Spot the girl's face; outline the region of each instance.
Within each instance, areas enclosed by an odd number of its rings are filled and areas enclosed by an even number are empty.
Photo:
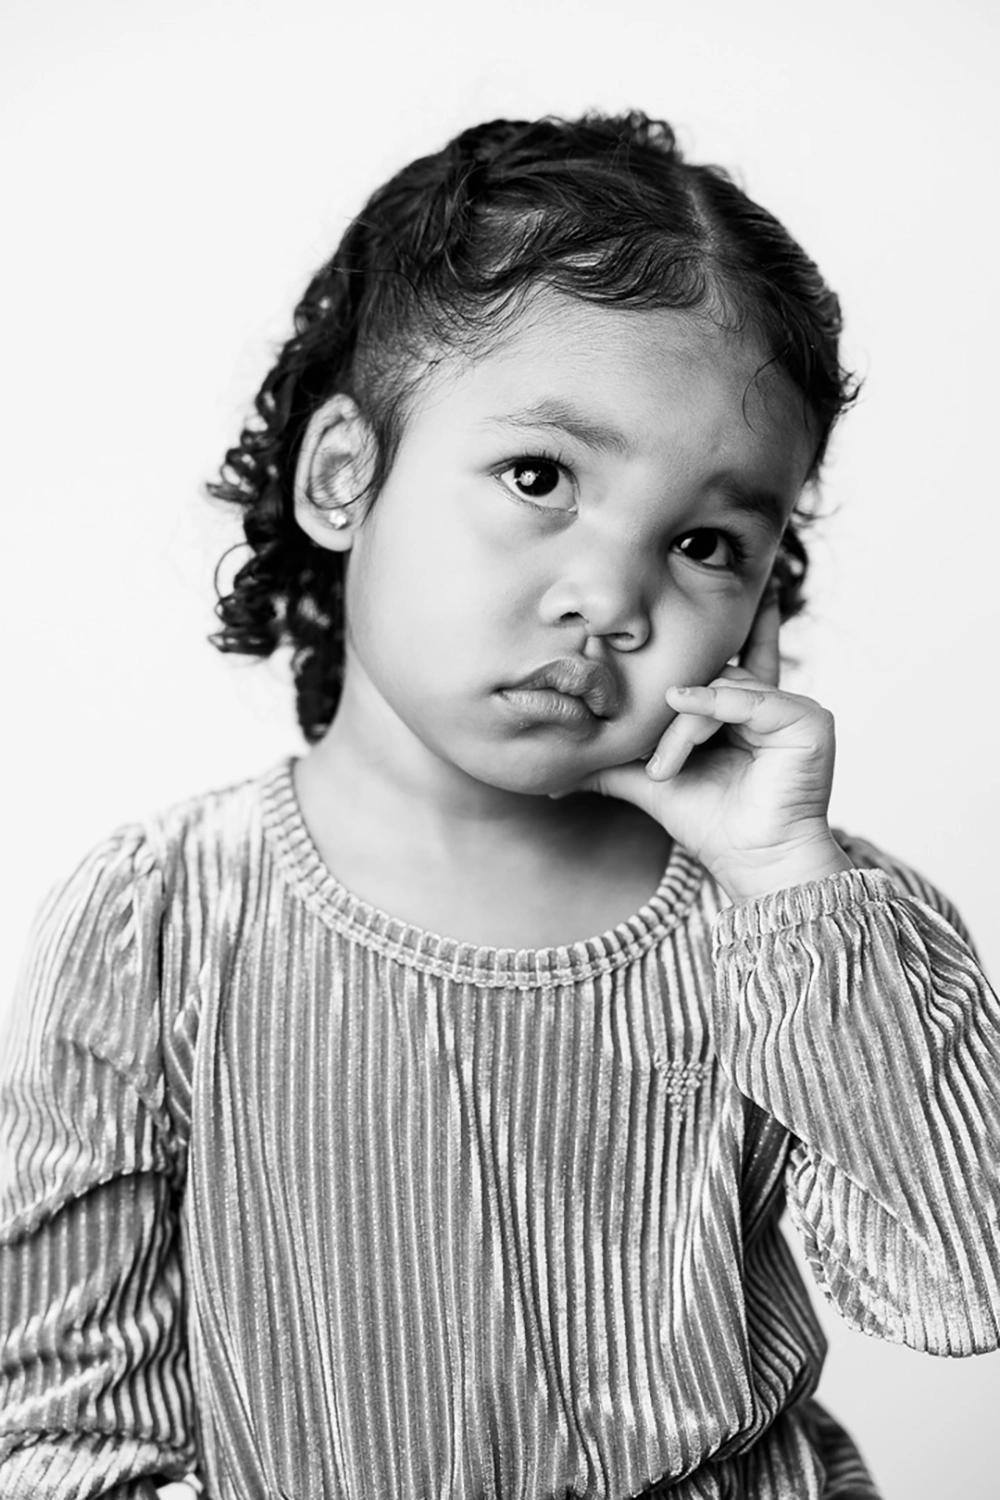
[[[356,533],[347,574],[348,649],[344,704],[374,704],[385,734],[413,736],[438,759],[487,784],[526,794],[565,789],[590,772],[647,755],[673,715],[663,700],[667,686],[709,681],[744,644],[767,582],[784,526],[805,481],[815,444],[798,390],[766,361],[759,347],[687,313],[595,307],[544,291],[533,298],[497,348],[471,362],[455,358],[426,379],[409,417],[394,465],[374,506]]]

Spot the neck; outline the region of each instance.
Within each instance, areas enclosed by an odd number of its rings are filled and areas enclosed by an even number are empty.
[[[670,840],[661,828],[630,804],[589,794],[556,800],[505,790],[479,780],[433,751],[401,722],[362,672],[354,683],[347,681],[338,714],[325,737],[296,767],[295,780],[301,811],[326,864],[347,888],[371,904],[421,928],[491,947],[538,948],[564,943],[606,929],[638,910],[659,883]]]
[[[343,829],[343,837],[376,836],[382,849],[419,847],[426,854],[461,857],[472,848],[488,847],[495,856],[506,843],[523,851],[526,843],[549,847],[563,843],[580,822],[579,799],[556,801],[499,788],[480,781],[434,752],[393,713],[365,676],[348,670],[337,714],[325,736],[304,758],[297,772],[297,781],[317,820],[329,828]]]

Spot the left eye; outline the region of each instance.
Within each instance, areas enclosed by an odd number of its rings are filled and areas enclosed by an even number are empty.
[[[675,544],[676,548],[684,557],[705,567],[723,570],[735,568],[740,559],[740,550],[734,538],[722,531],[712,528],[699,528],[680,538]]]
[[[552,460],[540,458],[525,458],[509,465],[497,475],[502,484],[519,499],[549,508],[569,508],[572,502],[565,476],[560,466]],[[561,487],[568,491],[564,497],[561,493]]]

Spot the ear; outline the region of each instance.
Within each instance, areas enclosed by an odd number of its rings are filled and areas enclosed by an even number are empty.
[[[374,472],[375,442],[370,426],[350,397],[337,393],[315,412],[309,423],[301,447],[294,482],[294,504],[297,523],[316,544],[331,550],[349,551],[370,504],[369,491]]]

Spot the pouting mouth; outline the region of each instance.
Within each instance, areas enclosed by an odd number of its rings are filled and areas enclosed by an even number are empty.
[[[577,657],[564,657],[550,661],[525,678],[508,685],[515,690],[548,689],[571,696],[581,698],[596,717],[611,718],[617,709],[620,697],[616,680],[609,668],[602,664]]]

